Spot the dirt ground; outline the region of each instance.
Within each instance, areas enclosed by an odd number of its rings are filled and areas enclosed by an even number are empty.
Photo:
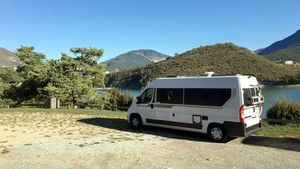
[[[121,118],[112,118],[100,116],[56,113],[44,113],[40,112],[34,113],[2,113],[0,115],[0,168],[20,168],[24,169],[41,168],[87,168],[91,169],[96,168],[223,168],[261,168],[265,169],[284,168],[300,168],[300,138],[275,138],[259,136],[253,136],[246,138],[233,139],[225,144],[211,143],[205,135],[180,131],[155,128],[147,128],[140,131],[134,131],[130,129],[125,119]]]

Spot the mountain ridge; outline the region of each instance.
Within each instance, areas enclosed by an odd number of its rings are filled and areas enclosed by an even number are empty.
[[[246,48],[240,47],[230,43],[224,43],[220,44],[206,46],[192,49],[181,54],[175,56],[167,60],[150,64],[144,67],[109,74],[106,79],[106,83],[108,87],[131,88],[140,88],[145,85],[150,81],[158,77],[177,76],[203,76],[205,72],[215,72],[216,75],[231,74],[254,74],[262,84],[292,84],[300,82],[300,72],[299,67],[289,67],[277,64],[261,56],[256,55],[255,53]]]
[[[21,63],[19,59],[15,54],[15,53],[12,52],[2,47],[0,47],[0,67],[13,67],[17,66]]]
[[[269,46],[258,52],[259,55],[264,55],[269,54],[276,51],[288,48],[293,46],[300,45],[300,30],[297,30],[295,33],[281,40],[277,41],[273,43]]]
[[[106,70],[110,71],[114,71],[125,70],[134,68],[141,67],[145,66],[153,62],[157,62],[163,60],[164,60],[170,56],[163,54],[151,49],[140,49],[138,50],[133,50],[119,55],[113,58],[103,62],[102,63],[106,65]]]

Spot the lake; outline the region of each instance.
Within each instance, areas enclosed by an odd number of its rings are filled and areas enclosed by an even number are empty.
[[[287,99],[291,101],[296,103],[300,103],[300,86],[292,85],[288,85],[286,86],[264,86],[262,91],[265,98],[265,105],[263,109],[263,116],[265,116],[268,109],[274,105],[279,99]],[[140,91],[141,90],[137,90],[127,89],[131,95],[135,97],[139,95]],[[127,90],[125,89],[121,90],[123,91]]]

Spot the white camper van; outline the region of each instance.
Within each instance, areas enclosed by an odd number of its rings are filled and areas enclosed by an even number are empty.
[[[127,120],[133,129],[137,129],[145,125],[192,131],[195,132],[207,133],[213,141],[220,142],[225,142],[228,136],[246,136],[255,131],[261,129],[262,125],[262,106],[264,99],[261,94],[261,90],[255,77],[242,75],[232,75],[230,76],[194,77],[180,77],[158,78],[149,83],[142,91],[134,103],[129,107]]]

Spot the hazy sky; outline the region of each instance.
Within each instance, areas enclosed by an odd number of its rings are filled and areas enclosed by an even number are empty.
[[[136,49],[153,49],[169,55],[173,55],[196,47],[223,42],[232,42],[236,44],[253,50],[264,47],[293,33],[300,28],[300,0],[206,0],[109,0],[12,0],[0,0],[0,46],[14,51],[21,45],[28,45],[36,47],[36,50],[46,54],[48,59],[55,59],[60,58],[60,52],[68,52],[70,47],[95,47],[104,49],[104,56],[101,60],[106,60],[119,54]]]

